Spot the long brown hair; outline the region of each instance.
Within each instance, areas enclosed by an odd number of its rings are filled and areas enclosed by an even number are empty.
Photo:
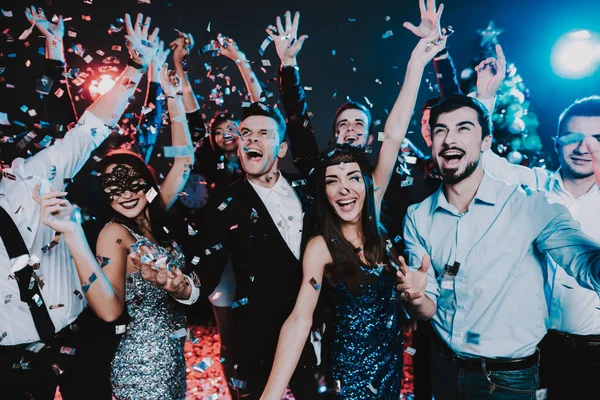
[[[342,222],[327,198],[325,178],[327,166],[355,162],[359,164],[366,191],[365,201],[361,213],[361,227],[364,243],[362,250],[366,261],[366,267],[374,269],[383,264],[385,269],[391,271],[390,262],[390,247],[387,242],[385,229],[381,223],[376,209],[375,192],[373,182],[372,169],[369,164],[365,149],[354,147],[346,144],[332,146],[321,154],[316,172],[316,213],[318,226],[317,231],[324,237],[333,261],[325,267],[325,276],[333,286],[342,281],[354,290],[363,280],[363,275],[361,267],[362,261],[358,254],[359,252],[343,235],[341,229]]]

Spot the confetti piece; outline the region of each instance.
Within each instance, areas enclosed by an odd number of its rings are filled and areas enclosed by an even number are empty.
[[[401,181],[401,187],[407,187],[412,185],[414,181],[415,180],[411,177],[407,177],[405,180]]]
[[[60,303],[56,305],[52,305],[48,308],[51,310],[58,309],[64,307],[64,304]],[[41,287],[40,288],[41,290]]]
[[[238,228],[238,224],[236,224],[232,226],[231,225],[230,230],[234,230]]]
[[[10,302],[12,298],[12,294],[9,294],[5,296],[4,304],[6,304],[10,303]]]
[[[388,22],[392,19],[391,18],[390,16],[385,16],[385,21]]]
[[[378,132],[378,141],[382,142],[383,141],[387,138],[387,134],[384,132]]]
[[[170,333],[169,335],[169,339],[174,340],[187,336],[187,331],[184,327]]]
[[[378,391],[373,386],[371,382],[370,382],[368,386],[368,388],[373,394],[377,394]]]
[[[65,354],[73,356],[75,355],[76,349],[70,347],[62,346],[61,345],[60,352],[61,354]]]
[[[98,255],[96,256],[96,260],[101,268],[105,267],[106,265],[110,264],[110,258],[105,257]]]
[[[115,328],[115,334],[119,335],[125,333],[126,331],[127,326],[125,325],[116,325]]]
[[[269,36],[266,38],[265,38],[260,47],[258,51],[258,53],[262,56],[264,56],[264,53],[266,49],[271,43],[274,40]]]
[[[92,273],[92,274],[86,283],[85,282],[82,286],[83,293],[86,293],[89,289],[92,284],[96,281],[97,277],[95,273]]]
[[[52,364],[51,366],[56,375],[60,375],[64,373],[64,370],[57,364]]]
[[[208,369],[214,363],[210,357],[205,357],[201,362],[196,365],[192,366],[192,370],[193,369],[198,372],[202,373]]]
[[[314,277],[311,277],[310,281],[309,282],[313,287],[316,291],[319,291],[321,287],[321,285],[316,281]]]
[[[304,179],[300,180],[292,181],[292,188],[300,186],[303,186],[307,184],[307,183],[306,179]]]
[[[248,299],[249,298],[245,297],[241,299],[232,303],[231,308],[234,309],[242,306],[248,304]]]
[[[191,262],[193,265],[197,265],[199,263],[200,259],[200,257],[196,256],[191,260]]]
[[[3,15],[4,16],[8,18],[9,17],[13,17],[13,15],[12,11],[9,11],[11,10],[6,11],[3,9],[1,10]]]
[[[6,113],[2,112],[0,112],[0,125],[10,125],[10,123],[8,119],[8,115]]]
[[[233,387],[235,388],[242,389],[246,388],[247,383],[245,381],[234,378],[230,378],[230,382]]]
[[[57,98],[61,98],[63,96],[64,92],[64,90],[63,89],[59,87],[55,92],[54,94]]]
[[[75,294],[81,301],[83,298],[83,296],[80,291],[76,290],[72,293]]]
[[[163,155],[167,158],[186,157],[190,157],[194,155],[194,145],[189,145],[187,146],[164,146]]]
[[[258,222],[259,216],[257,212],[253,207],[251,213],[250,218],[253,223],[254,223]]]
[[[465,342],[477,345],[479,344],[480,337],[480,334],[469,331],[466,335]]]
[[[416,164],[417,160],[417,158],[413,156],[407,156],[406,155],[405,160],[408,164]]]
[[[222,211],[227,208],[228,205],[232,199],[232,197],[229,197],[219,205],[217,209],[220,211]]]
[[[264,60],[260,60],[262,61],[262,65],[266,67],[272,66],[271,65],[271,64],[270,60],[266,59],[262,59]]]
[[[30,351],[34,353],[38,353],[41,349],[45,347],[45,344],[42,342],[35,342],[33,343],[32,343],[25,348],[25,350]]]
[[[153,203],[152,202],[156,197],[158,194],[154,187],[151,187],[145,195],[149,203]]]
[[[85,15],[81,15],[82,20],[87,21],[91,21],[91,16]]]
[[[392,30],[388,30],[390,31],[386,31],[382,36],[383,39],[386,39],[394,35]]]
[[[416,352],[416,349],[409,346],[405,349],[405,351],[406,353],[412,356],[414,356]]]

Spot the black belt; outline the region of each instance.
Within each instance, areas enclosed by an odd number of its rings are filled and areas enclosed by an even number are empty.
[[[533,354],[525,358],[511,359],[499,358],[495,359],[491,358],[465,358],[454,355],[453,359],[456,366],[462,369],[473,372],[485,370],[486,371],[513,371],[526,369],[538,364],[539,358],[539,351],[537,351]]]
[[[549,341],[559,342],[563,345],[570,348],[575,349],[600,349],[600,335],[578,335],[570,334],[553,330],[549,330],[547,336]]]

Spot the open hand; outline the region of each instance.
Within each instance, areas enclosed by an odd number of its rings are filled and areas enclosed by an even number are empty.
[[[65,29],[62,15],[58,17],[57,23],[50,22],[46,17],[42,8],[40,8],[36,11],[35,7],[31,6],[25,10],[26,17],[30,23],[35,25],[42,34],[48,39],[60,40],[64,37]]]
[[[474,69],[477,73],[477,94],[479,99],[494,98],[506,75],[506,60],[501,46],[498,43],[495,48],[497,55],[497,59],[493,57],[488,58],[480,62],[480,64]]]
[[[297,36],[300,13],[296,12],[292,21],[290,11],[286,11],[285,16],[286,23],[285,30],[282,24],[281,18],[278,16],[276,20],[277,32],[274,31],[273,27],[267,28],[266,32],[273,40],[276,47],[276,50],[283,66],[287,66],[296,65],[296,57],[309,35],[302,35],[299,39]]]
[[[590,153],[592,157],[593,168],[596,179],[598,185],[600,185],[600,141],[593,137],[589,137],[584,140],[584,143]]]
[[[157,251],[150,245],[142,245],[139,252],[133,252],[128,255],[134,265],[140,272],[143,279],[147,281],[152,285],[166,291],[176,297],[182,297],[187,289],[189,283],[180,269],[175,267],[168,266],[166,257],[156,259],[147,256],[155,253]]]
[[[445,48],[447,39],[446,30],[447,29],[443,28],[441,34],[434,30],[428,36],[421,39],[413,51],[411,56],[411,60],[419,63],[423,66],[427,65],[435,56],[437,53]]]
[[[166,60],[171,51],[169,48],[165,50],[164,46],[164,42],[158,38],[157,36],[154,41],[154,45],[156,49],[151,61],[151,70],[155,73],[159,74],[162,67],[166,62]]]
[[[427,0],[427,7],[425,4],[425,0],[419,0],[421,19],[419,26],[414,26],[411,22],[406,22],[402,25],[420,38],[424,38],[435,32],[440,33],[439,23],[444,7],[442,3],[436,11],[436,0]]]
[[[73,218],[73,212],[74,208],[69,201],[64,198],[68,192],[58,192],[53,188],[47,193],[43,195],[39,195],[40,185],[36,183],[32,196],[35,201],[40,205],[41,222],[57,232],[64,233],[71,233],[75,231],[79,224]]]
[[[180,95],[182,95],[182,87],[181,78],[177,74],[175,70],[169,70],[166,62],[162,67],[160,71],[160,78],[161,86],[166,96],[173,97]]]
[[[400,258],[400,269],[397,273],[398,282],[397,289],[400,293],[402,299],[409,304],[416,306],[422,305],[425,298],[425,291],[428,280],[428,270],[431,264],[431,260],[429,255],[424,255],[420,268],[416,271],[410,270],[402,258]]]
[[[156,51],[156,39],[158,36],[159,28],[155,28],[151,35],[148,34],[150,27],[151,18],[147,17],[143,23],[143,14],[139,13],[136,18],[135,27],[132,24],[130,14],[125,14],[125,25],[127,34],[125,35],[126,43],[131,60],[145,67],[149,65]]]

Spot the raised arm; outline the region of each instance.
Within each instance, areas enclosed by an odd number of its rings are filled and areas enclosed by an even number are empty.
[[[297,11],[292,22],[291,12],[287,11],[285,15],[286,25],[284,30],[281,18],[277,16],[277,33],[273,27],[266,29],[269,35],[274,42],[281,63],[279,85],[281,99],[286,115],[287,131],[294,164],[302,176],[308,176],[315,165],[319,151],[314,130],[310,122],[310,114],[307,103],[306,93],[300,81],[299,68],[297,64],[297,56],[308,36],[303,34],[299,39],[297,35],[300,15]]]
[[[142,24],[143,15],[139,14],[137,18],[136,27],[132,27],[130,16],[125,17],[127,32],[126,39],[130,54],[130,64],[119,77],[116,84],[106,93],[100,97],[96,101],[80,119],[74,128],[67,132],[63,140],[57,140],[55,144],[45,149],[34,156],[27,159],[23,164],[24,174],[33,174],[53,180],[53,184],[58,191],[64,187],[64,181],[73,178],[89,157],[91,153],[111,133],[107,126],[112,126],[117,123],[128,104],[128,100],[134,93],[143,73],[150,61],[154,49],[148,46],[157,32],[148,36],[150,17]]]
[[[99,317],[108,322],[114,321],[121,315],[124,305],[124,291],[125,271],[121,256],[115,252],[106,252],[109,262],[105,271],[94,256],[89,246],[81,226],[73,217],[73,206],[64,198],[66,192],[55,191],[52,187],[48,193],[40,195],[40,184],[34,186],[33,198],[40,206],[41,222],[59,233],[65,241],[73,258],[83,291],[90,306]],[[104,273],[109,271],[115,277],[119,277],[111,282]],[[108,241],[118,248],[117,239],[113,235]],[[105,250],[103,246],[99,246],[99,253]],[[117,288],[116,292],[113,287]]]
[[[246,57],[245,53],[240,50],[236,42],[232,39],[219,34],[216,40],[211,41],[215,49],[217,49],[218,53],[226,57],[235,62],[243,79],[247,90],[250,95],[251,102],[258,102],[261,100],[262,88],[258,79],[252,69],[250,61]]]
[[[312,325],[314,311],[318,301],[322,284],[325,265],[332,262],[328,248],[322,236],[318,236],[308,242],[303,258],[303,279],[294,309],[283,325],[281,329],[274,362],[266,387],[260,400],[280,400],[284,394],[286,388],[300,358]]]
[[[402,88],[386,122],[384,130],[385,135],[374,174],[374,185],[379,188],[376,193],[380,203],[383,198],[396,163],[399,150],[404,139],[411,119],[424,69],[439,49],[444,49],[446,37],[441,35],[439,31],[433,30],[429,36],[420,40],[413,51],[407,67],[405,78]],[[440,18],[444,7],[440,6],[437,14]]]
[[[173,157],[174,162],[160,189],[161,195],[165,205],[169,208],[173,205],[186,182],[189,176],[190,171],[194,163],[194,149],[186,116],[184,103],[182,98],[181,81],[179,77],[175,71],[169,71],[165,63],[160,72],[161,85],[167,98],[168,108],[171,123],[172,147],[165,147],[164,156],[168,158]]]
[[[160,70],[165,62],[170,50],[164,50],[164,43],[156,37],[154,44],[158,48],[154,54],[149,69],[149,75],[148,90],[140,118],[139,131],[137,137],[138,145],[146,163],[150,163],[151,156],[157,140],[159,130],[161,127],[165,101],[164,100],[164,93],[161,86],[160,79]],[[151,104],[154,108],[149,108]]]
[[[185,65],[186,63],[186,58],[190,53],[195,43],[192,34],[187,34],[180,31],[179,37],[170,43],[169,46],[173,53],[173,61],[175,70],[182,82],[183,94],[183,101],[186,113],[192,113],[198,111],[200,107],[192,87],[190,83]]]
[[[68,79],[62,76],[66,69],[63,40],[65,30],[62,16],[58,16],[56,22],[49,21],[40,7],[37,12],[35,8],[32,6],[26,9],[25,14],[28,21],[37,27],[40,33],[44,35],[46,44],[46,58],[45,71],[38,84],[38,92],[43,95],[44,107],[44,120],[50,122],[51,129],[54,134],[59,133],[63,134],[65,131],[57,128],[60,126],[64,129],[70,124],[76,121],[76,112],[72,101],[68,83]],[[62,80],[66,84],[61,84]]]

